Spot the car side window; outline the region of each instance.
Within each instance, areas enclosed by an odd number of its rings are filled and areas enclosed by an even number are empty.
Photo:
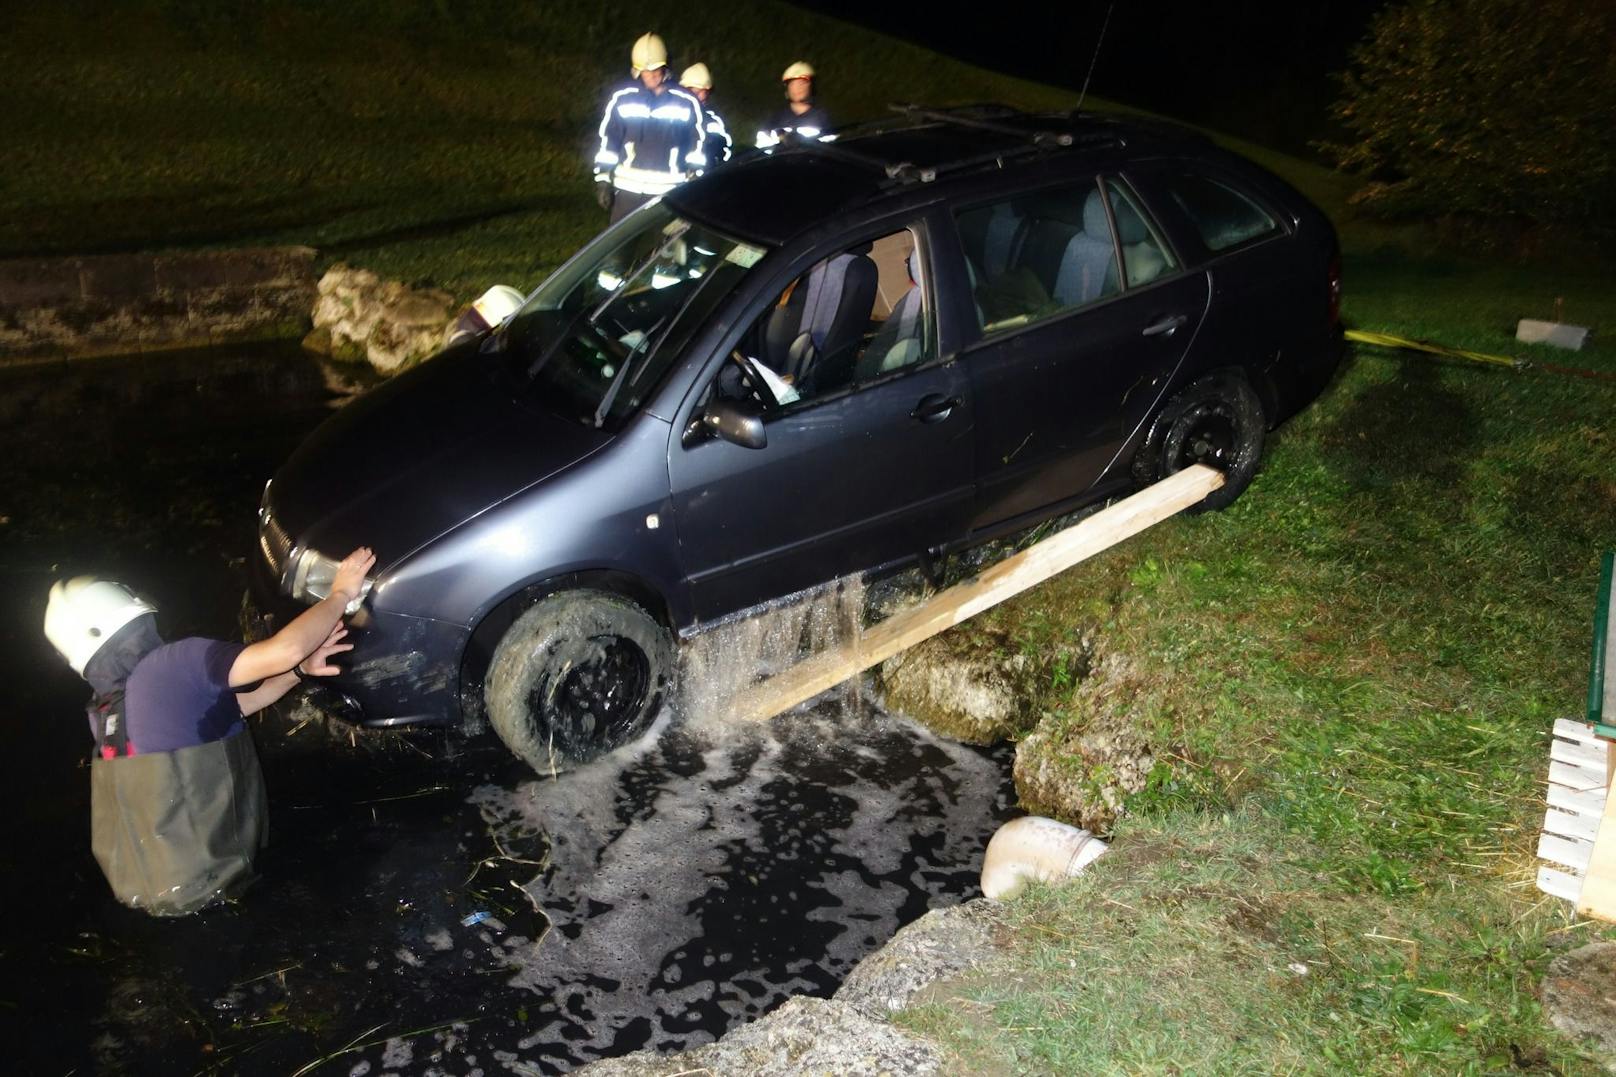
[[[1116,247],[1098,183],[1094,181],[1041,191],[964,210],[955,216],[964,247],[980,326],[986,334],[1011,329],[1093,303],[1120,291]]]
[[[866,384],[884,375],[923,363],[935,355],[936,336],[927,293],[924,254],[918,227],[910,227],[850,247],[814,264],[783,290],[743,336],[734,359],[721,370],[716,392],[729,399],[752,398],[772,411]]]
[[[1104,183],[1112,209],[1124,267],[1124,276],[1128,288],[1137,288],[1178,268],[1176,259],[1129,189],[1114,177],[1107,177]]]
[[[1230,181],[1187,173],[1165,175],[1162,182],[1170,195],[1194,224],[1208,250],[1216,254],[1281,231],[1276,218],[1252,195],[1241,190]]]

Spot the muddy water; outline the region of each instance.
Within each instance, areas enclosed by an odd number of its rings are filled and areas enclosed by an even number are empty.
[[[921,912],[972,895],[983,842],[1009,808],[1008,755],[952,746],[880,711],[857,689],[765,726],[728,727],[711,719],[719,697],[808,642],[824,642],[854,615],[856,593],[823,596],[699,642],[686,656],[703,669],[681,715],[623,754],[559,778],[536,778],[490,738],[429,733],[392,746],[350,746],[291,708],[256,725],[273,807],[264,877],[240,904],[181,921],[154,921],[113,903],[88,852],[85,689],[52,655],[38,631],[47,585],[57,573],[94,569],[123,577],[159,599],[165,635],[232,634],[261,482],[337,400],[320,368],[292,350],[262,349],[0,372],[0,660],[8,689],[0,703],[4,940],[0,945],[0,1027],[22,1050],[22,1072],[286,1073],[324,1057],[335,1073],[547,1073],[644,1046],[669,1049],[701,1042],[797,993],[829,994],[852,964]]]

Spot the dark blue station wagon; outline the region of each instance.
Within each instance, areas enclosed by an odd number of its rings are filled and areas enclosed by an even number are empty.
[[[373,726],[488,719],[512,750],[541,769],[585,760],[631,740],[648,726],[673,681],[677,640],[733,614],[848,574],[876,572],[935,559],[1204,461],[1229,478],[1202,508],[1227,505],[1255,475],[1266,432],[1318,396],[1341,358],[1338,240],[1326,216],[1280,179],[1186,130],[1082,115],[1035,116],[984,107],[908,116],[723,167],[674,191],[609,228],[539,286],[511,318],[358,398],[315,431],[272,480],[262,502],[254,589],[271,622],[324,595],[337,557],[363,542],[379,553],[372,591],[352,622],[352,666],[326,686],[339,713]]]

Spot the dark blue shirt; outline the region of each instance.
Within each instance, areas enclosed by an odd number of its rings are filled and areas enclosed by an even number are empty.
[[[174,750],[220,740],[245,728],[237,694],[229,685],[229,671],[245,644],[192,637],[159,647],[142,658],[127,679],[123,704],[125,726],[132,753],[144,754]]]

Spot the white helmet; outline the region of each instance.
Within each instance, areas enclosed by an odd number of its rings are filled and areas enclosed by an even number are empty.
[[[510,286],[497,285],[490,288],[445,329],[445,345],[453,345],[467,337],[476,335],[500,325],[521,308],[525,299],[523,294]]]
[[[816,74],[810,64],[805,61],[797,61],[787,67],[780,78],[782,82],[800,78],[812,80]]]
[[[100,648],[123,627],[142,615],[157,612],[154,607],[120,584],[87,575],[55,583],[51,589],[44,622],[44,632],[54,647],[82,677],[87,664]]]
[[[679,82],[682,87],[689,89],[697,89],[711,91],[713,86],[711,74],[707,66],[703,63],[698,62],[686,68],[680,76]]]
[[[644,70],[659,68],[667,66],[667,51],[664,42],[656,33],[646,33],[636,40],[631,51],[632,74],[636,77]]]

